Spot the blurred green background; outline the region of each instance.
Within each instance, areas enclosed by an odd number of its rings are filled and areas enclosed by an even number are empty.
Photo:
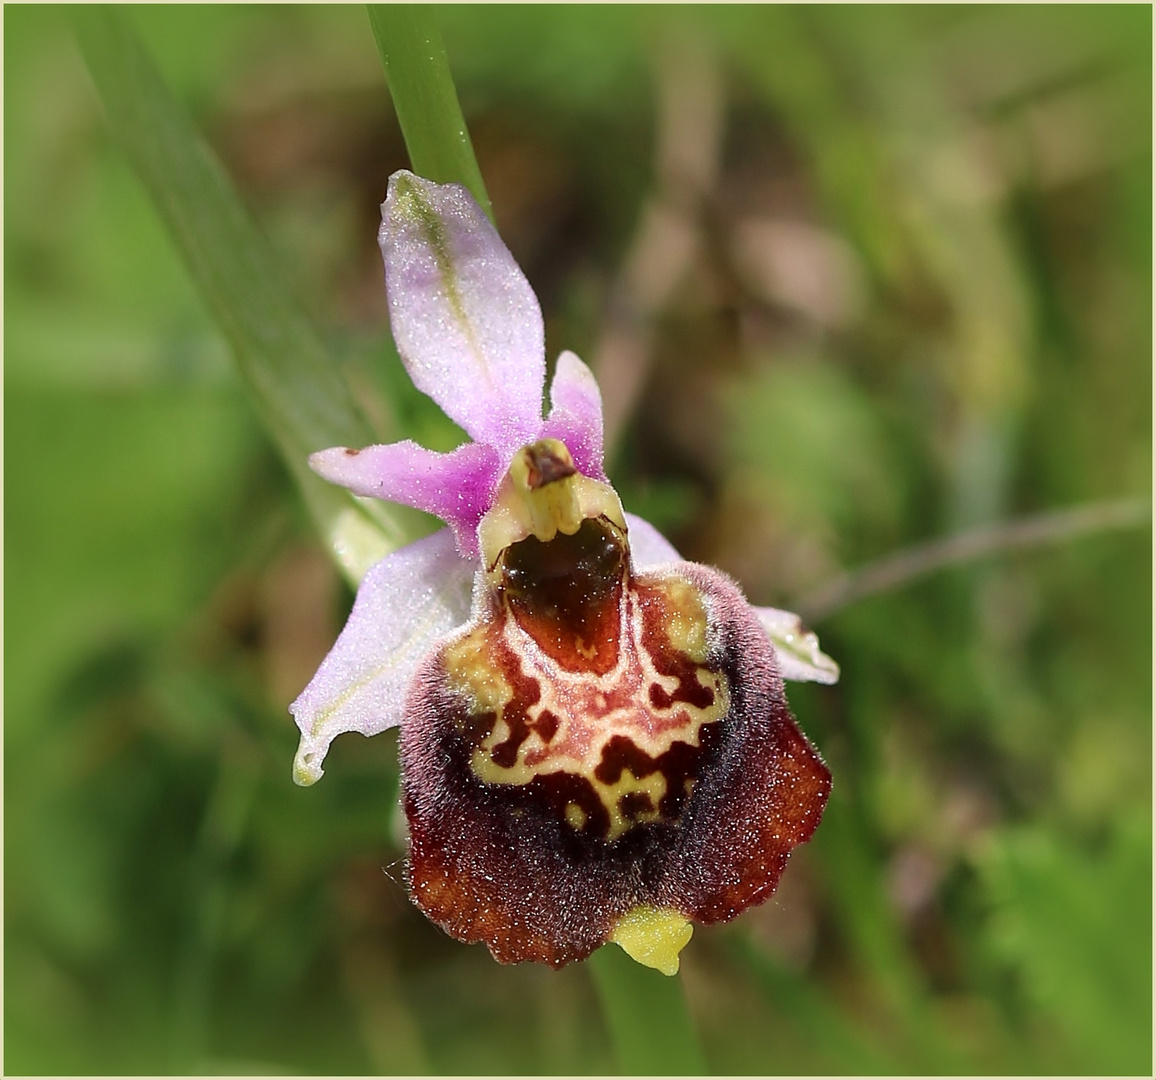
[[[842,573],[929,539],[1046,510],[1151,493],[1151,9],[1147,7],[441,7],[447,51],[501,231],[543,301],[549,356],[572,347],[599,370],[615,449],[610,470],[627,506],[664,528],[685,554],[736,575],[754,602],[802,609],[844,671],[838,687],[788,686],[800,722],[831,764],[835,793],[815,840],[794,856],[774,900],[725,927],[697,928],[680,976],[713,1072],[1151,1072],[1151,531],[1145,524],[997,554],[842,605],[823,590]],[[5,1066],[6,1073],[298,1072],[613,1072],[611,1040],[587,969],[506,968],[444,937],[410,906],[401,887],[395,736],[340,738],[315,789],[290,783],[295,731],[286,710],[330,645],[353,598],[324,551],[150,202],[109,137],[93,87],[61,9],[5,6]],[[391,347],[375,230],[387,175],[408,163],[362,7],[154,7],[128,11],[159,67],[226,166],[380,436],[453,446],[455,429],[409,385]]]

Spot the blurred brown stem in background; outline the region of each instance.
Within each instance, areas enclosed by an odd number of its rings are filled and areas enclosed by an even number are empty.
[[[700,208],[717,181],[724,116],[724,93],[716,60],[708,46],[685,31],[663,37],[657,60],[658,98],[656,148],[656,187],[642,208],[639,226],[611,292],[607,315],[594,355],[593,368],[602,389],[606,447],[610,456],[644,385],[651,358],[655,318],[670,299],[694,259],[700,240],[698,221]]]
[[[1094,532],[1138,526],[1151,519],[1151,504],[1142,498],[1094,502],[1070,509],[1047,512],[1013,521],[970,529],[947,538],[910,547],[838,577],[803,598],[798,605],[804,620],[814,623],[866,597],[900,587],[939,569],[1010,550],[1063,541]]]

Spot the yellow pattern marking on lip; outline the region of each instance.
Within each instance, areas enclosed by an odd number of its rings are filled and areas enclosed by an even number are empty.
[[[666,792],[667,784],[665,777],[659,771],[639,779],[628,769],[624,769],[618,781],[613,785],[603,784],[592,778],[595,790],[610,816],[610,825],[606,840],[614,841],[631,829],[634,825],[660,819],[659,805]],[[647,795],[650,799],[652,809],[639,811],[631,818],[625,817],[620,805],[625,796],[634,794]]]
[[[672,647],[699,665],[705,662],[708,652],[705,612],[697,592],[689,583],[676,579],[671,579],[665,583],[668,600],[669,614],[666,629]]]
[[[705,708],[671,696],[680,690],[680,679],[659,672],[643,640],[643,619],[637,596],[627,589],[622,607],[619,662],[604,676],[565,671],[543,654],[512,618],[483,624],[447,646],[444,661],[450,688],[464,693],[470,715],[493,713],[493,722],[471,749],[470,770],[482,783],[519,786],[565,774],[583,779],[604,807],[608,822],[605,840],[615,841],[636,825],[660,820],[670,781],[660,768],[638,778],[624,759],[611,784],[596,775],[611,740],[624,741],[654,761],[678,744],[699,747],[702,727],[727,715],[730,691],[724,675],[703,665],[708,653],[705,607],[694,587],[675,578],[660,582],[668,641],[661,646],[694,663],[693,680],[711,691]],[[511,680],[520,676],[538,688],[537,700],[526,706],[523,715],[507,715],[516,693]],[[588,825],[589,813],[570,802],[562,815],[569,826],[581,832]],[[547,741],[538,729],[538,719],[547,711],[558,720]],[[498,644],[518,671],[504,676],[495,658]],[[674,779],[681,796],[690,792],[694,779]],[[665,706],[655,705],[652,692],[669,701]],[[516,729],[522,739],[516,746],[508,745]],[[612,748],[608,761],[619,761]]]
[[[513,689],[505,675],[490,662],[488,657],[489,639],[485,627],[479,627],[447,645],[443,654],[443,662],[450,689],[465,695],[470,704],[470,714],[475,715],[488,712],[496,712],[500,719],[502,711],[512,698]]]

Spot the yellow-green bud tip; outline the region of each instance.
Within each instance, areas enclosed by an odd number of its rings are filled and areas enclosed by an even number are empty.
[[[679,971],[679,954],[691,939],[693,928],[689,921],[678,912],[670,909],[658,909],[643,905],[630,911],[619,920],[609,938],[616,943],[636,962],[656,969],[665,975],[672,976]]]

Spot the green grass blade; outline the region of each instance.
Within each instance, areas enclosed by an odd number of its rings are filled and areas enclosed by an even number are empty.
[[[231,348],[263,420],[297,480],[325,537],[338,550],[358,549],[356,557],[342,564],[353,579],[368,567],[361,565],[407,539],[383,505],[372,523],[352,497],[312,476],[305,461],[310,452],[334,445],[364,445],[373,440],[315,326],[290,296],[274,256],[253,222],[224,171],[162,79],[123,13],[114,8],[77,6],[70,12],[80,46],[115,136],[167,226],[199,292]]]
[[[706,1072],[705,1059],[689,1012],[680,978],[666,976],[653,969],[639,965],[616,945],[606,945],[587,960],[614,1046],[620,1071],[628,1075],[700,1075]]]
[[[467,187],[491,220],[493,213],[461,111],[433,6],[403,4],[395,5],[366,5],[386,77],[414,172],[440,183],[457,182]]]

